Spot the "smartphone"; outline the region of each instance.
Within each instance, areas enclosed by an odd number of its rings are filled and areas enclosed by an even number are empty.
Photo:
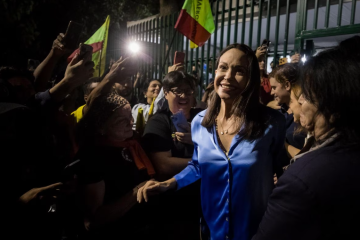
[[[179,132],[187,132],[187,129],[182,128],[181,126],[184,125],[188,125],[188,123],[184,114],[182,110],[179,111],[171,116],[171,119],[178,133]]]
[[[83,25],[75,22],[74,21],[70,21],[65,34],[64,36],[63,43],[65,47],[72,50],[77,48],[79,40],[83,27]]]
[[[85,43],[80,43],[79,46],[79,58],[82,59],[84,58],[84,56],[87,52],[91,52],[92,53],[93,51],[93,47],[91,45],[83,44]]]
[[[74,176],[78,171],[80,164],[80,159],[77,160],[67,165],[64,169],[61,174],[61,182],[64,183],[65,183],[73,179]]]
[[[182,63],[183,65],[185,58],[185,54],[184,52],[180,52],[176,51],[175,53],[174,60],[174,65],[180,63]]]

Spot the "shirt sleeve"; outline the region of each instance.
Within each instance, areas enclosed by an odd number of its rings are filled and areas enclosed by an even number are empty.
[[[194,144],[194,150],[192,160],[189,162],[187,167],[182,171],[178,174],[174,176],[177,182],[177,188],[178,190],[193,183],[199,179],[201,178],[200,166],[198,160],[198,144],[196,139],[200,134],[196,131],[200,126],[200,122],[198,121],[198,117],[196,117],[193,122],[192,125],[191,129],[192,133],[192,140]]]
[[[305,239],[316,231],[312,228],[313,222],[317,220],[315,216],[312,214],[315,210],[315,196],[301,179],[286,172],[279,180],[277,186],[274,190],[269,199],[267,209],[256,234],[251,240],[290,240]]]
[[[167,117],[165,113],[158,113],[151,118],[147,123],[145,127],[144,134],[141,141],[143,149],[147,152],[165,152],[171,150],[172,145],[171,129],[167,120],[166,119]]]

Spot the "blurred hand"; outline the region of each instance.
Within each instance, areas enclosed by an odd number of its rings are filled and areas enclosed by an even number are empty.
[[[261,46],[259,47],[258,47],[255,54],[258,59],[262,59],[265,55],[267,51],[267,47],[265,46]]]
[[[60,183],[56,183],[51,185],[39,188],[34,188],[23,194],[19,199],[20,202],[24,204],[29,204],[29,203],[37,200],[39,201],[40,200],[47,195],[49,195],[53,198],[57,198],[57,197],[60,193],[60,187],[64,184]]]
[[[164,182],[160,182],[153,180],[148,181],[143,187],[139,188],[138,192],[137,193],[137,200],[140,204],[144,199],[146,203],[147,201],[148,203],[149,196],[153,196],[161,193],[175,188],[176,186],[176,180],[173,178],[169,180]]]
[[[186,130],[186,133],[180,132],[175,132],[175,135],[178,141],[184,143],[188,144],[192,144],[193,145],[191,134],[191,129],[190,124],[178,124],[178,126]]]
[[[122,57],[117,61],[113,64],[109,72],[105,77],[112,81],[117,80],[115,81],[121,83],[121,80],[124,80],[129,77],[134,75],[137,71],[137,67],[138,65],[136,61],[136,57],[135,56],[131,56],[124,59]]]
[[[299,53],[295,53],[295,54],[291,56],[291,63],[298,63],[299,62],[301,57]]]
[[[63,41],[64,35],[65,34],[61,33],[56,37],[58,38],[53,41],[52,49],[54,56],[59,57],[66,56],[71,54],[71,50],[68,49],[64,47]]]
[[[141,76],[140,72],[137,72],[136,78],[139,79]]]
[[[281,106],[279,106],[277,101],[274,100],[272,101],[267,104],[267,106],[276,110],[281,109]]]
[[[90,52],[86,52],[83,59],[79,59],[79,54],[76,54],[74,58],[72,60],[68,65],[65,74],[64,78],[66,79],[75,86],[79,86],[93,76],[94,70],[94,64],[91,59],[92,53]]]
[[[169,67],[168,68],[168,73],[174,71],[184,71],[184,67],[183,63],[179,63],[174,65],[173,65]]]
[[[277,177],[277,175],[275,173],[273,177],[274,183],[274,185],[276,185],[278,180]]]

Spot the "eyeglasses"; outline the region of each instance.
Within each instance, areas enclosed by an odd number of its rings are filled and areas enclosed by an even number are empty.
[[[170,91],[174,94],[178,96],[181,96],[183,94],[189,96],[193,94],[195,92],[191,89],[170,89]]]

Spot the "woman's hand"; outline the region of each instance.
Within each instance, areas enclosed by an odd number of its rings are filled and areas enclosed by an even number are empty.
[[[139,189],[137,193],[137,200],[140,204],[143,200],[144,198],[145,202],[148,202],[149,196],[153,196],[172,189],[175,189],[177,185],[175,178],[172,178],[168,180],[163,182],[160,182],[153,180],[148,181],[145,185],[140,188]]]
[[[93,76],[94,69],[94,64],[91,59],[92,53],[88,52],[84,55],[84,58],[82,59],[79,58],[79,54],[76,55],[68,65],[64,76],[64,79],[66,79],[70,82],[76,87],[82,84],[86,81]]]

